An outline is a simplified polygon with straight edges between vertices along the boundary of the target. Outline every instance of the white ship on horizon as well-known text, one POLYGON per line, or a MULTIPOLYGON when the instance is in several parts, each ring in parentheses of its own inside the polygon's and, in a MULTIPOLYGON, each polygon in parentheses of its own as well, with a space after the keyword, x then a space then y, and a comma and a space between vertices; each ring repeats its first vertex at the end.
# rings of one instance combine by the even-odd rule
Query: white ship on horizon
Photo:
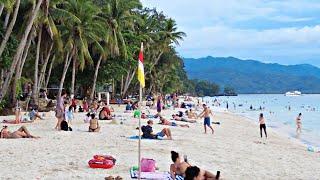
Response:
POLYGON ((290 92, 286 92, 285 95, 286 96, 300 96, 303 94, 299 91, 288 91, 290 92))

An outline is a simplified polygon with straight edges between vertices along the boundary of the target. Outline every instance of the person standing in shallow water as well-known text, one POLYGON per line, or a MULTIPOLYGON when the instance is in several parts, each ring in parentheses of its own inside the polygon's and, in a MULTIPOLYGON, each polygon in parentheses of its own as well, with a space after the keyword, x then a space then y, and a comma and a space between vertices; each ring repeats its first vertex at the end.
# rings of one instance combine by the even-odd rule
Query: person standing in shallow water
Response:
POLYGON ((264 131, 266 139, 267 137, 266 127, 265 120, 262 112, 259 117, 260 130, 260 134, 261 138, 263 137, 262 132, 262 128, 264 131))

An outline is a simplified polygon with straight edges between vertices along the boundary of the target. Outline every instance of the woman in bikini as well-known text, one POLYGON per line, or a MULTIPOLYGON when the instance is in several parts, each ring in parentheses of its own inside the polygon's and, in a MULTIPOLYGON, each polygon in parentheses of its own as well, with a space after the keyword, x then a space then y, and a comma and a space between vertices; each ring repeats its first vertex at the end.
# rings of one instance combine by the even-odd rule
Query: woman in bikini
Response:
POLYGON ((95 114, 91 114, 90 126, 89 127, 89 132, 99 132, 100 131, 100 127, 98 121, 95 117, 95 114))
POLYGON ((39 137, 31 135, 30 133, 25 126, 21 126, 18 130, 11 133, 8 129, 7 125, 6 127, 5 125, 1 131, 0 139, 1 138, 11 139, 22 138, 39 138, 39 137))
MULTIPOLYGON (((174 163, 170 165, 170 172, 172 179, 176 180, 176 175, 180 175, 181 176, 186 177, 186 170, 190 167, 192 167, 186 160, 182 161, 178 153, 174 151, 171 151, 171 158, 173 162, 174 163)), ((201 176, 206 178, 203 179, 214 179, 217 177, 210 172, 202 169, 200 171, 201 176)))
POLYGON ((302 126, 301 117, 302 117, 302 113, 299 113, 298 117, 296 119, 296 123, 297 127, 296 131, 297 133, 301 133, 302 126))

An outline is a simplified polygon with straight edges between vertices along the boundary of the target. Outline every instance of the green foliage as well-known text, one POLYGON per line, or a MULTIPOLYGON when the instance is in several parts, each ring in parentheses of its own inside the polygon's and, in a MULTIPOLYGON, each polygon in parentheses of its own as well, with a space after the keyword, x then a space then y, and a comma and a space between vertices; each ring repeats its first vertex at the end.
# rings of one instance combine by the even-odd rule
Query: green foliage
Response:
POLYGON ((194 93, 198 96, 214 96, 219 94, 220 89, 219 85, 218 85, 214 83, 210 83, 209 81, 200 80, 193 80, 194 88, 195 86, 195 91, 194 93))
POLYGON ((235 89, 233 87, 229 86, 225 86, 223 91, 225 95, 235 95, 236 93, 235 89))
MULTIPOLYGON (((178 31, 177 24, 173 19, 154 9, 143 8, 140 0, 52 0, 47 2, 50 4, 42 4, 37 17, 33 25, 32 41, 22 73, 22 79, 17 82, 16 91, 18 96, 22 91, 22 86, 25 81, 32 78, 34 73, 34 65, 36 54, 39 32, 42 32, 42 40, 40 48, 40 59, 39 70, 43 67, 45 57, 52 42, 54 46, 51 56, 56 58, 52 71, 49 83, 49 87, 57 87, 60 83, 66 57, 68 53, 76 60, 76 86, 86 94, 87 90, 92 88, 92 82, 98 60, 102 57, 97 80, 97 87, 113 82, 118 93, 121 89, 122 80, 129 84, 128 80, 133 75, 132 80, 129 86, 128 92, 134 93, 138 91, 137 87, 138 83, 134 73, 137 67, 139 50, 142 42, 144 45, 144 62, 147 90, 149 92, 157 92, 168 93, 177 92, 182 93, 189 92, 194 93, 196 89, 196 83, 189 80, 183 68, 184 64, 182 60, 178 55, 173 45, 179 45, 179 42, 186 36, 184 32, 178 31)), ((23 1, 20 7, 16 25, 20 24, 20 28, 15 28, 11 36, 4 52, 0 60, 0 68, 8 68, 15 54, 20 39, 26 25, 28 19, 32 13, 32 7, 33 5, 31 1, 23 1)), ((66 74, 64 88, 69 89, 72 73, 70 67, 66 74)), ((3 38, 3 32, 0 25, 0 34, 3 38)), ((4 18, 0 18, 0 24, 3 23, 4 18)), ((215 90, 212 84, 211 89, 215 90)), ((46 78, 48 71, 46 70, 46 78)), ((204 88, 200 85, 200 89, 204 88)), ((125 96, 127 92, 123 92, 125 96)))
MULTIPOLYGON (((5 48, 3 53, 0 58, 0 69, 4 69, 10 67, 12 59, 13 55, 14 57, 15 49, 17 48, 18 44, 18 39, 17 41, 16 36, 12 35, 9 39, 9 40, 5 48)), ((1 40, 5 33, 3 30, 1 25, 0 27, 0 38, 1 40)))

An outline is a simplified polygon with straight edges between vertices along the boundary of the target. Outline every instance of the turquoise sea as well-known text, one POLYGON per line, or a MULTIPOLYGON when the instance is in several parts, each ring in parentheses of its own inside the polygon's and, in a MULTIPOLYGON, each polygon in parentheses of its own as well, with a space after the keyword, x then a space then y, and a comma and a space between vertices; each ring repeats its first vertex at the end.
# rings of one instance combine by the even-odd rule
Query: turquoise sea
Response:
POLYGON ((230 111, 249 118, 253 121, 258 122, 259 113, 263 113, 266 119, 267 127, 270 127, 291 138, 295 138, 309 146, 320 147, 320 94, 305 95, 294 97, 288 97, 281 94, 252 94, 240 95, 232 97, 205 97, 204 100, 212 106, 215 99, 220 103, 220 107, 226 108, 228 103, 228 110, 230 111), (302 132, 298 137, 296 133, 296 125, 295 120, 299 113, 302 113, 302 132), (252 105, 252 111, 250 108, 252 105))

